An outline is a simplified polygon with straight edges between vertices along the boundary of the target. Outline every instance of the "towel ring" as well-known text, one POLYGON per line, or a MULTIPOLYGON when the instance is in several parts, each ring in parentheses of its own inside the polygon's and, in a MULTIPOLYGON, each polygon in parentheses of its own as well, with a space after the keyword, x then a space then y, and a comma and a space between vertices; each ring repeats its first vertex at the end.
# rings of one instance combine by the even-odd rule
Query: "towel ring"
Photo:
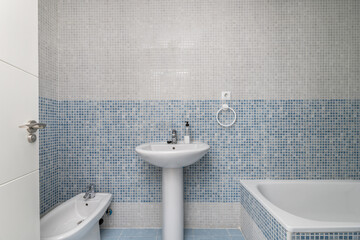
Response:
POLYGON ((226 104, 224 104, 218 111, 216 115, 216 119, 219 125, 223 126, 224 127, 229 127, 233 125, 236 121, 237 117, 236 112, 226 104), (234 114, 234 119, 231 123, 226 125, 227 124, 222 124, 219 120, 219 113, 222 111, 228 111, 226 110, 231 110, 234 114))

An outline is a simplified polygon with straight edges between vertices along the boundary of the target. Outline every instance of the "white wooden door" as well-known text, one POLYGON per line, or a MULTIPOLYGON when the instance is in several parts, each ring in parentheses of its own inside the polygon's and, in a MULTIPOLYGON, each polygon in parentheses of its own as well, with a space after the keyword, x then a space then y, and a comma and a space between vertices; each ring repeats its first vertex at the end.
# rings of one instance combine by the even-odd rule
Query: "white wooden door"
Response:
POLYGON ((37 0, 0 0, 0 130, 0 240, 40 240, 39 193, 39 176, 38 141, 31 143, 27 142, 28 131, 18 127, 30 120, 38 120, 38 15, 37 11, 38 7, 37 0))

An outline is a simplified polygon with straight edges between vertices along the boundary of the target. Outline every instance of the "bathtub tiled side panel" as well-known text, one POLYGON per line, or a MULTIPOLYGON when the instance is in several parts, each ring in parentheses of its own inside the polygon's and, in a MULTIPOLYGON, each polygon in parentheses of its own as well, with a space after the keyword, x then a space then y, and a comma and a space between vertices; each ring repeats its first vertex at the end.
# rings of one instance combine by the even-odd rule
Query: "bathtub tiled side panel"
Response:
POLYGON ((266 240, 266 238, 261 230, 257 225, 252 218, 247 212, 243 206, 240 206, 241 211, 240 216, 240 225, 241 231, 246 239, 249 240, 266 240))
MULTIPOLYGON (((240 184, 240 190, 241 196, 240 200, 242 205, 246 211, 250 216, 257 226, 262 232, 266 239, 271 240, 287 240, 287 233, 285 229, 277 221, 255 198, 240 184)), ((252 230, 246 229, 241 229, 245 232, 248 232, 252 230)))
POLYGON ((293 233, 292 238, 292 240, 317 240, 321 239, 332 240, 360 240, 360 232, 336 232, 334 233, 293 233))

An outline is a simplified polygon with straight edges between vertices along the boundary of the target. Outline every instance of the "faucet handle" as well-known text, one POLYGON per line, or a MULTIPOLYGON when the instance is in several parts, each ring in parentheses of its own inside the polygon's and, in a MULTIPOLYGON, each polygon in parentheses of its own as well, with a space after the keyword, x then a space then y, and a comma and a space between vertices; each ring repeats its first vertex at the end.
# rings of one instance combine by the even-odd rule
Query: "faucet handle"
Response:
POLYGON ((176 134, 177 131, 174 129, 172 130, 172 134, 176 134))
POLYGON ((88 191, 94 191, 95 189, 95 184, 89 184, 88 189, 88 191))

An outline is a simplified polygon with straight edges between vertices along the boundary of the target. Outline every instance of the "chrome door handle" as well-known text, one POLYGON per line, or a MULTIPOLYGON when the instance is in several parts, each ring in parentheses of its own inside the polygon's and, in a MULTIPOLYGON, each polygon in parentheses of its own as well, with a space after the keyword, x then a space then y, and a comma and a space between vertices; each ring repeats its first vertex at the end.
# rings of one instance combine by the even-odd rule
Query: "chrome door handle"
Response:
POLYGON ((45 123, 38 123, 34 120, 29 120, 27 124, 19 126, 19 128, 27 128, 27 130, 30 134, 34 133, 39 129, 43 129, 47 126, 46 125, 45 123))
POLYGON ((27 124, 19 126, 19 128, 26 128, 29 134, 27 138, 29 143, 34 143, 36 141, 37 137, 34 133, 39 129, 44 129, 46 126, 46 124, 42 123, 38 123, 34 120, 29 120, 27 124))

